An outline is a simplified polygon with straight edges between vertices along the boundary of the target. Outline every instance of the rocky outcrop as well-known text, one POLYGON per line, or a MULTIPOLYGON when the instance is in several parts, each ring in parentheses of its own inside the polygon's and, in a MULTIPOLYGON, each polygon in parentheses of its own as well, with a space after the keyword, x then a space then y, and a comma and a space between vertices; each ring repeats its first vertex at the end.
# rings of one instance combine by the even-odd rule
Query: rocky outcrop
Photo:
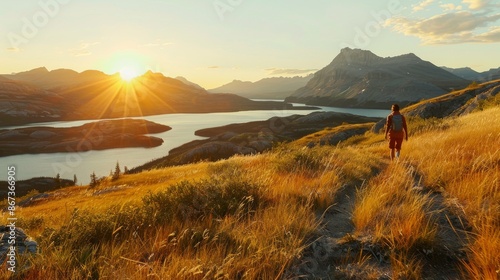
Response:
POLYGON ((369 108, 386 108, 396 101, 403 105, 413 103, 423 99, 432 98, 446 93, 453 89, 459 89, 467 86, 470 82, 454 75, 426 61, 422 60, 413 54, 407 54, 395 57, 382 58, 368 51, 356 49, 345 48, 330 64, 316 73, 306 86, 296 91, 293 95, 285 100, 289 102, 297 102, 315 105, 369 108))
POLYGON ((0 156, 6 156, 20 154, 26 154, 62 152, 75 152, 93 150, 101 150, 114 148, 133 147, 155 147, 161 145, 164 141, 160 138, 148 136, 144 134, 158 133, 170 130, 171 128, 167 126, 158 124, 144 120, 122 119, 120 120, 112 120, 100 121, 86 124, 77 127, 63 128, 41 127, 34 127, 5 130, 0 130, 0 156))
POLYGON ((37 242, 35 241, 25 233, 23 229, 16 227, 11 227, 7 225, 0 225, 0 264, 2 264, 5 262, 14 261, 14 265, 15 263, 16 257, 13 261, 8 254, 10 251, 12 244, 13 243, 9 243, 9 240, 15 240, 15 247, 16 249, 15 254, 24 254, 29 253, 33 254, 37 253, 37 242))

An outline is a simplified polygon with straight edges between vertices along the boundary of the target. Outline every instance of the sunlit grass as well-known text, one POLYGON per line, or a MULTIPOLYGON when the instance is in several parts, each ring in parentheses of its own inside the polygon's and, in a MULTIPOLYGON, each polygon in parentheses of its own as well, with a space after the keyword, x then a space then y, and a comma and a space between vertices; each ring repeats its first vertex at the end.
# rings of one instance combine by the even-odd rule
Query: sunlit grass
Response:
POLYGON ((424 176, 425 184, 447 194, 457 215, 464 217, 473 228, 473 232, 470 234, 469 259, 464 265, 467 274, 474 279, 494 279, 500 270, 500 252, 499 248, 500 216, 500 152, 498 146, 500 142, 500 122, 494 120, 500 119, 500 108, 495 107, 486 111, 473 114, 457 119, 453 121, 453 128, 445 131, 432 131, 421 136, 420 141, 413 141, 409 150, 410 157, 417 165, 419 170, 424 176))
POLYGON ((353 215, 353 221, 359 234, 368 234, 373 235, 374 239, 382 242, 391 249, 410 251, 416 247, 434 243, 435 231, 432 227, 430 218, 427 214, 429 197, 425 195, 417 195, 413 189, 414 185, 414 179, 404 166, 393 164, 387 168, 384 172, 372 180, 359 192, 353 215))
POLYGON ((374 167, 349 170, 343 163, 353 160, 363 162, 366 158, 359 156, 352 157, 349 152, 322 147, 311 150, 282 150, 255 156, 241 156, 214 163, 204 163, 147 171, 139 174, 123 175, 116 181, 105 180, 95 188, 77 187, 62 189, 48 201, 20 210, 18 214, 25 224, 30 234, 37 236, 42 254, 32 258, 33 268, 26 271, 26 279, 83 279, 99 277, 110 277, 116 279, 120 275, 138 279, 153 277, 180 279, 195 279, 224 277, 228 278, 273 279, 280 276, 304 248, 318 226, 318 211, 321 212, 333 203, 336 191, 356 173, 368 178, 374 167), (246 186, 254 186, 256 192, 247 193, 246 186), (227 183, 228 189, 218 189, 227 183), (44 266, 43 270, 35 269, 44 266))

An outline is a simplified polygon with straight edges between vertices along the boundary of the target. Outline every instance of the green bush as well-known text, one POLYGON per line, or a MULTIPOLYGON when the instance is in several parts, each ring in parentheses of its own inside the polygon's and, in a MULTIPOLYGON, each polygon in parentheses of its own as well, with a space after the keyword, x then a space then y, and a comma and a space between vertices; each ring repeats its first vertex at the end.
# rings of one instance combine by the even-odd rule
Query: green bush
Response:
POLYGON ((326 167, 324 163, 324 156, 330 153, 323 147, 315 147, 310 149, 304 149, 289 151, 284 151, 277 157, 276 168, 278 172, 289 173, 296 173, 305 171, 309 173, 313 176, 318 172, 323 172, 326 167))
POLYGON ((147 216, 153 218, 153 223, 168 223, 175 219, 183 221, 197 219, 210 216, 219 218, 228 215, 235 214, 244 208, 248 211, 253 211, 257 206, 260 199, 259 190, 257 186, 236 177, 229 179, 214 178, 197 182, 185 181, 169 187, 164 191, 153 194, 150 194, 143 198, 144 210, 147 216))
POLYGON ((120 207, 116 206, 112 206, 102 213, 97 214, 89 211, 79 211, 75 209, 69 222, 65 224, 58 230, 47 229, 42 235, 42 240, 49 243, 53 242, 55 246, 63 245, 75 249, 81 248, 88 245, 92 246, 101 244, 115 239, 116 240, 129 237, 127 233, 131 233, 147 226, 145 217, 140 208, 135 205, 124 205, 120 207))

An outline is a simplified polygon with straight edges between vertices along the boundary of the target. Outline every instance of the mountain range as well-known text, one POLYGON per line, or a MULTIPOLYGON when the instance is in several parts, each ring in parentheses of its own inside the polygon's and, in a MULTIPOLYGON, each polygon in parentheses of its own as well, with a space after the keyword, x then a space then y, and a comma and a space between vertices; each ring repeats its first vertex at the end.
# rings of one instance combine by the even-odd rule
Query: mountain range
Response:
POLYGON ((247 98, 264 99, 283 99, 291 95, 296 90, 306 85, 313 76, 311 73, 310 75, 302 77, 301 76, 291 77, 275 77, 262 79, 255 82, 235 80, 225 85, 212 89, 207 90, 212 93, 233 93, 247 98))
POLYGON ((43 67, 20 73, 0 76, 0 125, 11 125, 32 122, 130 117, 171 113, 198 113, 249 110, 270 110, 284 107, 283 102, 257 102, 232 94, 211 94, 201 87, 186 80, 170 78, 150 71, 128 83, 123 81, 118 74, 108 75, 100 71, 90 70, 79 73, 68 69, 61 69, 50 71, 43 67))
POLYGON ((442 66, 443 69, 454 74, 455 75, 465 79, 470 80, 481 82, 489 81, 493 80, 500 79, 500 67, 498 68, 491 69, 487 71, 482 72, 478 72, 474 70, 469 67, 457 68, 450 68, 442 66))
POLYGON ((256 102, 246 98, 283 99, 287 102, 303 103, 311 105, 368 108, 387 108, 390 104, 397 102, 404 106, 445 94, 454 89, 464 88, 473 81, 483 82, 500 78, 500 68, 479 73, 467 67, 457 69, 439 67, 410 53, 393 57, 380 57, 367 50, 344 48, 327 66, 312 75, 301 77, 278 77, 262 79, 256 82, 247 82, 236 80, 220 87, 208 90, 182 77, 170 78, 158 73, 148 72, 129 83, 123 82, 118 74, 109 75, 95 70, 88 70, 80 73, 69 69, 48 70, 44 67, 14 74, 0 75, 0 125, 20 124, 30 122, 127 117, 171 113, 198 113, 283 108, 283 102, 256 102))
POLYGON ((382 58, 366 50, 344 48, 333 60, 330 64, 315 73, 313 78, 303 87, 296 91, 285 101, 327 106, 370 108, 386 108, 392 103, 397 102, 405 105, 444 94, 454 89, 461 89, 472 82, 457 76, 427 61, 422 60, 412 53, 393 57, 382 58))

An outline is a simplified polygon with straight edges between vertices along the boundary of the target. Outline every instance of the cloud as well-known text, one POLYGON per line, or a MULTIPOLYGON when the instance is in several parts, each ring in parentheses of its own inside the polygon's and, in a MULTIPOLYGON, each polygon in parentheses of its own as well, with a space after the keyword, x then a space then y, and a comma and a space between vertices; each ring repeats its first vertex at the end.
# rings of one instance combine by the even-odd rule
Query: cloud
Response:
POLYGON ((413 11, 419 11, 424 9, 428 6, 434 2, 434 0, 424 0, 424 1, 413 7, 413 11))
POLYGON ((443 4, 439 6, 444 9, 446 11, 454 11, 454 10, 458 11, 463 9, 463 7, 461 5, 457 6, 455 4, 449 3, 447 4, 443 4))
POLYGON ((393 30, 411 36, 415 36, 421 39, 424 44, 454 44, 470 42, 482 42, 484 43, 499 42, 497 34, 495 30, 483 31, 490 25, 500 19, 500 14, 496 14, 490 15, 486 12, 474 13, 470 11, 455 11, 438 15, 425 19, 412 19, 401 17, 395 17, 386 21, 385 26, 391 26, 393 30))
POLYGON ((500 42, 500 27, 496 27, 491 29, 490 30, 490 31, 484 33, 476 36, 476 39, 480 40, 482 42, 492 42, 490 43, 496 42, 500 42))
POLYGON ((20 52, 20 49, 18 48, 12 47, 10 47, 5 49, 8 51, 11 52, 20 52))
POLYGON ((308 74, 314 72, 315 72, 319 69, 292 69, 274 68, 270 68, 268 69, 264 69, 269 72, 268 75, 299 75, 308 74))
POLYGON ((470 10, 477 10, 485 8, 490 5, 491 0, 465 0, 461 1, 465 4, 468 4, 470 10))
POLYGON ((79 48, 70 49, 70 53, 76 57, 83 56, 91 55, 93 53, 88 49, 92 46, 100 44, 100 42, 94 42, 92 43, 81 43, 79 48))
POLYGON ((221 67, 219 66, 209 66, 208 69, 218 69, 221 67))

